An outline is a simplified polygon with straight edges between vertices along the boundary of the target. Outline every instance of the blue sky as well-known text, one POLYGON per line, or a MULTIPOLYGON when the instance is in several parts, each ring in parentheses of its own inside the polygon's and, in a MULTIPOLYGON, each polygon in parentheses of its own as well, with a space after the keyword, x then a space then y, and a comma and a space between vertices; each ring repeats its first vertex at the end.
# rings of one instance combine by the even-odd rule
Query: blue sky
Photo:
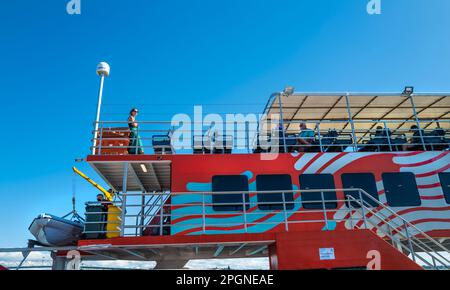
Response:
MULTIPOLYGON (((192 105, 206 103, 210 112, 261 112, 269 95, 289 84, 301 91, 399 91, 406 85, 413 84, 418 91, 449 91, 450 43, 449 21, 450 4, 449 0, 382 0, 382 15, 371 16, 366 13, 367 0, 174 0, 170 1, 154 0, 115 1, 111 0, 82 0, 82 15, 67 15, 65 8, 67 0, 41 1, 27 0, 23 1, 0 1, 0 115, 4 136, 1 147, 3 154, 0 170, 0 247, 22 246, 29 237, 27 228, 33 217, 44 211, 59 215, 69 211, 73 176, 71 172, 74 159, 88 155, 93 121, 95 116, 98 79, 95 73, 96 64, 104 59, 111 64, 111 75, 105 83, 103 119, 124 120, 130 107, 137 106, 141 109, 141 120, 169 120, 173 114, 192 111, 192 105)), ((82 211, 82 203, 92 198, 96 192, 77 178, 78 209, 82 211)), ((98 179, 86 164, 78 164, 80 168, 98 179)))

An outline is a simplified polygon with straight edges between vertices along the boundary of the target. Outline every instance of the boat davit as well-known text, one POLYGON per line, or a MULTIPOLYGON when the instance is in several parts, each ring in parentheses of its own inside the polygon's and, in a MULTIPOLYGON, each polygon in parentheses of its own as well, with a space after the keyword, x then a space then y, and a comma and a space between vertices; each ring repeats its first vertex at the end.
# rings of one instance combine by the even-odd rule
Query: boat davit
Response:
POLYGON ((81 237, 83 230, 84 226, 82 222, 77 221, 73 221, 48 214, 44 213, 35 218, 29 227, 29 230, 39 243, 46 246, 65 246, 74 245, 81 237))

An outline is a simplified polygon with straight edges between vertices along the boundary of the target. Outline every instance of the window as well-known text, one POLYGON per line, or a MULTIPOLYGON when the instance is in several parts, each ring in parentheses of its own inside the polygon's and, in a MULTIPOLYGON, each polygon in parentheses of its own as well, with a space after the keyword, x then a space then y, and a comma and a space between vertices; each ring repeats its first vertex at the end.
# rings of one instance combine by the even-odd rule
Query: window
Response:
POLYGON ((416 206, 421 205, 421 201, 416 182, 414 174, 410 172, 404 172, 400 173, 383 173, 382 176, 386 197, 389 206, 397 207, 416 206))
MULTIPOLYGON (((299 176, 300 189, 304 190, 313 189, 335 189, 333 175, 329 174, 303 174, 299 176)), ((322 198, 322 192, 301 192, 302 199, 303 205, 305 209, 323 209, 322 198)), ((325 202, 325 209, 332 209, 337 208, 337 199, 335 191, 324 191, 323 194, 325 202)))
MULTIPOLYGON (((341 175, 342 184, 344 189, 356 188, 362 189, 368 193, 369 195, 378 200, 378 194, 375 177, 372 173, 346 173, 341 175)), ((378 204, 368 196, 362 193, 362 198, 366 206, 376 207, 378 204)), ((344 191, 345 197, 350 196, 355 199, 360 200, 360 196, 359 191, 344 191)), ((361 205, 357 202, 352 202, 351 206, 357 208, 361 205)), ((348 207, 348 202, 346 202, 346 203, 348 207)))
MULTIPOLYGON (((292 189, 292 183, 291 176, 286 174, 272 175, 257 175, 256 180, 257 191, 263 191, 286 190, 291 191, 292 189)), ((279 193, 258 193, 257 196, 258 204, 258 208, 262 210, 283 210, 283 196, 281 192, 279 193), (274 202, 274 204, 267 204, 268 202, 274 202), (266 203, 266 204, 259 204, 261 203, 266 203)), ((290 210, 294 208, 293 200, 294 200, 292 191, 288 193, 284 193, 284 199, 286 203, 286 209, 290 210)))
POLYGON ((445 172, 447 173, 442 172, 440 174, 439 172, 439 177, 443 192, 447 203, 450 204, 450 172, 445 172))
MULTIPOLYGON (((237 191, 248 192, 248 180, 247 176, 243 175, 220 175, 212 177, 212 192, 230 192, 237 191)), ((218 211, 242 211, 243 209, 242 202, 243 204, 243 194, 239 193, 232 193, 228 194, 213 194, 212 198, 213 204, 213 210, 218 211), (221 203, 229 203, 222 205, 215 205, 221 203)), ((248 204, 249 201, 249 196, 247 192, 245 195, 245 199, 248 204)), ((248 209, 250 205, 246 204, 246 209, 248 209)))

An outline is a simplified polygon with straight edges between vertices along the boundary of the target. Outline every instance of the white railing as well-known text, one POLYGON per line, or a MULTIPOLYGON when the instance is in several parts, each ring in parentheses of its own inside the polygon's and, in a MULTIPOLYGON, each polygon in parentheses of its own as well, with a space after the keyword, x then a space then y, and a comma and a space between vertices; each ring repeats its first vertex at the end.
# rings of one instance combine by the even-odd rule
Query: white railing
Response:
POLYGON ((448 150, 450 142, 450 120, 428 120, 424 119, 419 121, 407 120, 352 120, 353 126, 349 126, 349 120, 317 120, 284 122, 284 130, 254 129, 265 126, 247 123, 230 130, 221 132, 207 128, 196 131, 173 128, 170 121, 140 121, 138 128, 132 136, 139 136, 140 142, 135 138, 131 137, 127 122, 119 121, 102 121, 98 123, 98 131, 93 132, 91 152, 95 155, 125 154, 171 154, 176 153, 213 154, 225 153, 304 152, 381 151, 419 151, 448 150), (300 123, 305 123, 308 128, 313 131, 314 138, 302 138, 298 128, 300 123), (182 139, 176 140, 173 133, 184 134, 182 139), (417 129, 410 129, 411 126, 417 126, 417 129))

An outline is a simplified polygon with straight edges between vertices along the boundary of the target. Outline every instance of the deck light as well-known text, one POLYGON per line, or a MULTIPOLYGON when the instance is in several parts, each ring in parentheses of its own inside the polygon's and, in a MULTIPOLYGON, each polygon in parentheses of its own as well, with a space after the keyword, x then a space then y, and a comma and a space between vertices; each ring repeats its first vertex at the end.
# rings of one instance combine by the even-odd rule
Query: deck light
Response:
POLYGON ((412 86, 409 86, 405 87, 405 88, 403 92, 404 95, 411 96, 409 95, 413 94, 414 90, 414 87, 412 86))
POLYGON ((140 166, 143 172, 146 173, 147 173, 147 169, 145 165, 146 164, 140 164, 140 166))
POLYGON ((294 94, 295 88, 291 86, 287 86, 283 91, 283 94, 287 96, 289 96, 293 94, 294 94))

